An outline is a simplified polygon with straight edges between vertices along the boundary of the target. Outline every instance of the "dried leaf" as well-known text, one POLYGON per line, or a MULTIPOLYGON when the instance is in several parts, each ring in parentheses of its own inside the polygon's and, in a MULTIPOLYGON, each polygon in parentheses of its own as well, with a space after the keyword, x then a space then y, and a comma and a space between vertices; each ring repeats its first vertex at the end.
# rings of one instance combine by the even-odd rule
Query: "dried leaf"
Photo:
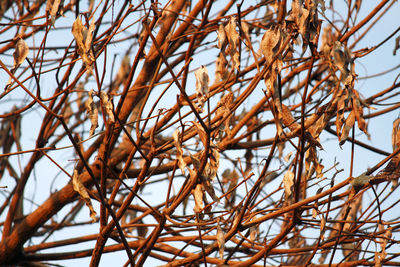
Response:
POLYGON ((199 69, 195 71, 196 83, 196 89, 197 95, 203 96, 208 94, 208 88, 209 78, 208 71, 206 67, 202 65, 199 69))
POLYGON ((289 109, 286 105, 282 104, 281 103, 282 110, 282 114, 281 112, 282 118, 282 123, 292 131, 296 131, 300 126, 295 120, 292 115, 289 109))
POLYGON ((293 186, 294 182, 294 173, 292 171, 288 171, 284 174, 283 181, 284 187, 286 196, 290 196, 292 194, 292 190, 291 187, 293 186))
POLYGON ((60 8, 60 4, 61 0, 48 0, 46 4, 46 12, 50 14, 51 18, 51 24, 54 25, 57 13, 60 8))
POLYGON ((229 23, 225 26, 225 30, 228 41, 231 46, 231 49, 236 50, 237 47, 239 42, 239 34, 236 30, 236 23, 237 25, 236 17, 231 15, 229 23))
POLYGON ((346 120, 344 125, 343 128, 340 138, 340 146, 342 146, 345 142, 347 138, 349 133, 353 126, 355 122, 355 114, 354 109, 349 115, 346 120))
POLYGON ((212 181, 215 177, 219 168, 219 163, 220 155, 217 149, 215 148, 211 148, 211 152, 209 156, 209 162, 207 163, 205 171, 207 179, 211 180, 212 181))
POLYGON ((102 104, 105 110, 107 115, 108 115, 109 121, 112 123, 116 122, 115 121, 113 110, 113 104, 111 100, 109 98, 106 92, 102 91, 100 93, 100 97, 102 101, 102 104))
POLYGON ((227 38, 224 26, 222 25, 224 24, 220 24, 219 27, 217 34, 218 36, 218 49, 219 47, 221 51, 223 51, 227 43, 227 38))
POLYGON ((192 121, 192 123, 193 123, 203 145, 206 146, 207 141, 208 137, 202 125, 201 125, 195 121, 192 121))
POLYGON ((225 26, 225 32, 229 43, 229 47, 228 50, 230 55, 232 59, 233 64, 232 65, 234 69, 240 70, 240 64, 239 45, 238 47, 239 41, 239 34, 236 30, 236 26, 237 22, 235 16, 231 16, 230 19, 229 23, 225 26))
POLYGON ((14 70, 20 66, 26 58, 29 52, 29 48, 26 42, 21 38, 20 37, 16 44, 15 50, 13 54, 14 60, 14 64, 13 68, 14 70))
POLYGON ((249 23, 246 23, 248 22, 242 20, 241 23, 241 28, 245 37, 248 46, 251 46, 251 42, 250 29, 249 23))
MULTIPOLYGON (((352 100, 353 106, 353 110, 355 113, 355 117, 358 123, 358 128, 362 131, 369 137, 369 134, 367 130, 367 125, 364 119, 363 114, 363 109, 361 105, 361 100, 357 91, 356 90, 352 90, 354 95, 353 94, 352 100)), ((348 75, 351 76, 353 75, 348 75)))
POLYGON ((300 0, 293 0, 292 3, 292 11, 291 15, 300 32, 304 37, 306 33, 308 28, 307 18, 308 19, 310 14, 310 11, 303 7, 303 4, 298 1, 300 0))
POLYGON ((91 126, 89 136, 91 136, 94 134, 95 130, 98 126, 98 111, 96 105, 93 100, 94 91, 93 89, 89 92, 89 96, 87 101, 86 104, 87 113, 91 122, 91 126))
POLYGON ((183 158, 183 153, 182 146, 180 140, 180 131, 177 129, 176 129, 173 134, 174 146, 176 147, 178 163, 178 167, 179 167, 183 175, 185 175, 185 170, 186 164, 183 158))
POLYGON ((216 236, 217 242, 219 249, 220 259, 223 260, 223 256, 225 247, 225 242, 224 233, 220 225, 219 221, 218 220, 217 227, 217 232, 216 236))
POLYGON ((393 151, 395 151, 399 146, 400 148, 400 117, 393 122, 392 135, 392 143, 393 151))
POLYGON ((217 58, 216 62, 215 81, 216 82, 220 82, 218 81, 224 80, 228 77, 228 73, 227 68, 228 62, 224 54, 225 53, 220 52, 217 58))
POLYGON ((74 21, 72 28, 72 33, 74 36, 77 46, 77 51, 80 56, 81 56, 83 61, 88 68, 88 71, 90 71, 90 67, 94 61, 94 57, 91 49, 92 39, 92 34, 95 28, 94 19, 92 21, 89 27, 89 31, 82 23, 82 22, 79 17, 74 21))
POLYGON ((203 184, 197 184, 193 193, 195 202, 194 212, 199 213, 204 209, 203 197, 204 193, 204 189, 202 185, 203 184))
POLYGON ((239 53, 235 50, 233 51, 235 51, 232 56, 233 64, 233 68, 239 71, 240 69, 240 57, 239 53))
POLYGON ((84 201, 87 207, 89 208, 90 212, 90 217, 91 217, 93 222, 96 222, 97 220, 96 213, 92 205, 90 197, 85 187, 81 182, 79 178, 78 172, 75 168, 74 171, 72 180, 73 184, 73 189, 77 192, 78 192, 80 196, 84 201))
POLYGON ((275 55, 275 54, 279 48, 281 40, 281 33, 279 29, 275 28, 274 29, 270 27, 270 28, 267 29, 262 38, 260 46, 261 51, 263 54, 268 63, 270 63, 275 55))
POLYGON ((349 64, 351 60, 351 56, 349 51, 348 49, 343 47, 343 46, 339 41, 335 41, 335 42, 332 49, 331 54, 333 58, 333 62, 338 69, 340 70, 343 75, 344 78, 348 78, 347 77, 350 71, 349 70, 349 64))
POLYGON ((195 70, 196 86, 196 91, 197 97, 200 107, 201 112, 202 112, 202 108, 208 96, 208 88, 209 78, 208 71, 206 67, 202 65, 196 72, 195 70))
POLYGON ((225 185, 229 183, 229 185, 227 191, 228 192, 229 192, 226 199, 225 207, 227 207, 230 205, 235 203, 236 194, 236 190, 235 188, 238 182, 239 176, 236 170, 231 171, 228 169, 226 169, 222 174, 223 179, 222 183, 225 185))
POLYGON ((321 164, 318 159, 316 149, 313 145, 311 148, 306 151, 305 162, 306 171, 308 172, 310 169, 311 163, 313 163, 314 169, 315 169, 317 178, 321 178, 323 177, 323 173, 322 172, 324 167, 325 166, 321 164))

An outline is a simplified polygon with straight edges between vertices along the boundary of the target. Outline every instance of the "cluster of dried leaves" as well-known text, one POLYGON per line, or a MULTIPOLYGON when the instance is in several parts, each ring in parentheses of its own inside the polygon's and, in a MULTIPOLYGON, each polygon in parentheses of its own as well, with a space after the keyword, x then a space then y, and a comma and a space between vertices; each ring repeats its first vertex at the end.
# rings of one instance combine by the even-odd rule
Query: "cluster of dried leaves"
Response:
MULTIPOLYGON (((399 265, 399 210, 397 181, 400 176, 400 120, 394 114, 399 107, 397 76, 390 76, 390 87, 364 91, 361 82, 361 61, 376 52, 379 47, 391 44, 395 56, 399 46, 399 28, 375 38, 376 43, 366 45, 363 38, 396 6, 395 1, 383 0, 374 4, 348 0, 341 10, 334 1, 309 0, 277 1, 193 1, 175 0, 162 4, 157 1, 47 1, 2 1, 0 5, 1 33, 0 53, 9 57, 0 59, 2 74, 8 81, 1 92, 0 165, 1 220, 0 265, 7 264, 45 266, 69 259, 90 258, 90 266, 98 266, 107 252, 122 253, 126 265, 205 266, 274 266, 399 265), (392 129, 380 129, 379 123, 388 117, 394 118, 392 133, 392 153, 370 145, 392 129), (361 176, 354 173, 365 157, 378 158, 361 176), (339 158, 332 163, 328 154, 342 149, 348 153, 347 158, 339 158)), ((390 75, 400 67, 387 65, 381 75, 390 75)), ((366 76, 367 86, 374 77, 366 76)))

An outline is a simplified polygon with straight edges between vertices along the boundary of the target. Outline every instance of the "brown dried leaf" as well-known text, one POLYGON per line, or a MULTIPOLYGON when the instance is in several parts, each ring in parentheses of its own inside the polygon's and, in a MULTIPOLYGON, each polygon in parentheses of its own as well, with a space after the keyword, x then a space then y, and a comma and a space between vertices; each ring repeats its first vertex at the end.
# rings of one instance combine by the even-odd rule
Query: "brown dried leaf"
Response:
POLYGON ((225 53, 220 52, 217 58, 216 62, 215 81, 216 82, 218 82, 227 78, 228 74, 227 68, 228 62, 224 54, 225 53))
MULTIPOLYGON (((79 17, 74 21, 72 28, 72 34, 73 34, 76 41, 78 47, 77 51, 78 53, 82 58, 82 59, 86 66, 91 66, 94 61, 94 58, 90 48, 91 48, 92 40, 92 34, 95 28, 94 19, 92 21, 89 27, 89 31, 82 23, 82 22, 79 17)), ((87 69, 90 70, 90 68, 87 69)))
POLYGON ((232 56, 233 64, 233 68, 239 71, 240 69, 240 56, 238 51, 236 50, 234 50, 234 52, 232 56))
POLYGON ((247 43, 248 42, 250 42, 246 45, 250 46, 251 44, 250 28, 249 23, 248 23, 245 21, 241 21, 241 28, 245 37, 247 43))
POLYGON ((353 90, 354 95, 352 99, 353 105, 353 109, 355 113, 355 117, 358 123, 358 128, 362 131, 368 136, 369 136, 369 134, 367 130, 367 125, 364 119, 363 114, 363 107, 362 109, 360 98, 357 91, 353 90))
POLYGON ((282 111, 282 123, 292 131, 296 131, 300 126, 295 120, 292 115, 289 109, 286 105, 282 104, 281 103, 282 111))
POLYGON ((349 64, 351 60, 351 56, 350 51, 346 48, 343 47, 342 43, 338 42, 340 41, 335 41, 335 42, 332 48, 331 54, 333 58, 333 62, 336 67, 340 70, 343 75, 345 79, 348 75, 350 71, 349 70, 349 64))
POLYGON ((219 47, 221 51, 223 51, 227 43, 227 38, 224 26, 222 25, 224 24, 220 24, 219 27, 217 34, 218 36, 218 49, 219 47))
POLYGON ((217 149, 215 148, 211 148, 211 152, 209 156, 209 163, 207 163, 206 170, 205 170, 207 178, 212 181, 215 177, 219 168, 219 165, 220 155, 217 149))
POLYGON ((280 30, 272 29, 271 27, 267 29, 262 38, 260 46, 261 51, 263 54, 268 63, 270 63, 278 49, 280 44, 281 38, 280 30))
POLYGON ((112 123, 116 122, 115 121, 113 110, 113 104, 111 100, 109 98, 106 92, 102 91, 100 93, 100 97, 102 101, 102 104, 105 110, 107 115, 108 115, 109 121, 112 123))
POLYGON ((304 36, 306 34, 307 30, 308 27, 306 22, 308 18, 310 13, 307 9, 302 6, 304 5, 298 1, 300 0, 293 0, 292 3, 292 11, 291 15, 294 21, 298 28, 300 33, 304 36))
POLYGON ((204 189, 202 184, 197 184, 195 189, 193 193, 195 202, 194 212, 199 213, 204 209, 203 197, 204 193, 204 189))
POLYGON ((183 153, 182 146, 180 140, 180 131, 177 129, 176 129, 173 134, 174 145, 176 148, 177 154, 176 156, 178 160, 178 166, 182 172, 183 175, 185 175, 185 170, 186 164, 183 158, 183 153))
POLYGON ((355 113, 353 109, 349 115, 346 120, 344 125, 342 131, 339 141, 340 141, 340 146, 344 144, 347 138, 350 131, 354 125, 355 121, 355 113))
POLYGON ((202 65, 199 69, 195 71, 196 85, 196 92, 200 106, 201 110, 207 98, 208 94, 208 88, 209 78, 208 71, 206 67, 202 65))
POLYGON ((203 145, 206 146, 206 144, 208 137, 202 125, 201 125, 195 121, 192 121, 192 123, 193 123, 203 145))
POLYGON ((223 260, 223 256, 225 247, 225 242, 224 233, 220 225, 219 221, 218 220, 217 227, 217 232, 216 236, 217 242, 219 249, 220 259, 223 260))
POLYGON ((91 124, 91 126, 89 136, 91 136, 94 134, 95 130, 98 126, 98 111, 96 105, 93 100, 94 91, 93 89, 89 92, 89 96, 87 101, 86 104, 87 113, 89 117, 91 124))
POLYGON ((236 17, 231 15, 229 23, 225 26, 225 30, 228 41, 231 46, 231 49, 236 50, 237 47, 239 42, 239 34, 236 30, 236 23, 237 25, 236 17))
POLYGON ((294 183, 294 173, 292 171, 288 171, 284 174, 283 181, 284 187, 286 196, 290 196, 292 193, 292 187, 294 183))
POLYGON ((14 60, 14 64, 13 69, 15 69, 19 67, 23 62, 26 58, 29 52, 29 48, 26 42, 21 38, 20 37, 16 44, 15 50, 13 54, 14 60))
POLYGON ((392 137, 392 143, 393 151, 400 147, 400 117, 393 122, 392 137))
POLYGON ((72 176, 73 188, 74 190, 79 193, 80 196, 84 201, 87 207, 89 208, 90 212, 90 218, 91 216, 93 222, 96 222, 97 220, 96 213, 92 205, 90 197, 85 187, 81 182, 79 178, 78 172, 75 168, 74 170, 73 177, 72 176))
POLYGON ((48 0, 46 4, 46 11, 51 17, 51 24, 54 25, 57 13, 60 8, 60 4, 61 0, 48 0))
POLYGON ((214 201, 218 203, 219 202, 219 198, 218 198, 212 185, 210 181, 211 180, 205 179, 203 181, 203 187, 205 190, 210 196, 213 200, 214 201))

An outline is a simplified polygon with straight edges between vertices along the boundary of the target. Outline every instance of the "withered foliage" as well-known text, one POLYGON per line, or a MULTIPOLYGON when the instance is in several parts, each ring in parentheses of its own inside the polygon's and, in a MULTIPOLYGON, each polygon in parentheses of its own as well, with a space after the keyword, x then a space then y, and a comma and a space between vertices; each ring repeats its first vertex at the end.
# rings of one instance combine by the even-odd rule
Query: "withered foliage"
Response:
POLYGON ((17 0, 0 2, 1 35, 0 150, 0 265, 31 266, 75 265, 82 257, 86 265, 169 266, 399 266, 400 233, 398 180, 400 176, 400 139, 398 59, 400 28, 386 21, 398 8, 396 1, 323 1, 319 0, 213 1, 202 0, 140 1, 67 1, 53 0, 25 1, 17 0), (374 63, 371 59, 374 55, 380 59, 374 63))

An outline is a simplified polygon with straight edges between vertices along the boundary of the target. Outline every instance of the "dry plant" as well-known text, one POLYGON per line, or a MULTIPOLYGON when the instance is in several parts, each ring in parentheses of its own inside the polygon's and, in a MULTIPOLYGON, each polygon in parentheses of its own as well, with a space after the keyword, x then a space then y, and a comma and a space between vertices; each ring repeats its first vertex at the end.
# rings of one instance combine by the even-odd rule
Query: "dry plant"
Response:
POLYGON ((1 1, 0 60, 2 82, 1 95, 0 216, 1 222, 0 265, 39 266, 66 264, 61 260, 87 258, 91 266, 99 266, 105 253, 120 253, 126 266, 211 266, 367 266, 399 265, 399 206, 397 181, 400 175, 400 143, 399 118, 393 122, 393 129, 381 129, 374 121, 385 120, 400 107, 398 75, 389 75, 391 86, 360 91, 362 85, 376 77, 399 72, 399 65, 393 67, 386 61, 384 73, 362 77, 363 59, 376 53, 379 48, 389 44, 395 61, 400 41, 399 28, 389 32, 381 31, 372 44, 364 41, 386 15, 399 7, 396 1, 328 1, 314 0, 206 1, 100 1, 21 0, 1 1), (377 133, 391 133, 393 150, 389 151, 373 146, 377 133), (354 174, 357 162, 377 154, 381 158, 362 173, 354 174), (322 161, 328 146, 339 152, 342 146, 349 151, 348 157, 322 161))

